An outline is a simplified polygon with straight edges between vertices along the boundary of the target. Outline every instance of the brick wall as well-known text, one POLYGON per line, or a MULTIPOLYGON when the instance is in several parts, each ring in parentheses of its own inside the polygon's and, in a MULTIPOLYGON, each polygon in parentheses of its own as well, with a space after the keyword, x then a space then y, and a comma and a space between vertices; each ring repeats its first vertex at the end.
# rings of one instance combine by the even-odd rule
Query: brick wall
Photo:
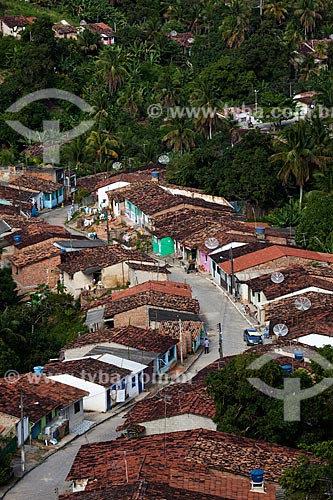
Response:
POLYGON ((114 316, 114 327, 116 328, 130 325, 144 328, 147 326, 148 316, 148 307, 145 305, 135 309, 118 314, 114 316))
POLYGON ((29 265, 23 268, 17 269, 13 264, 12 271, 12 275, 18 286, 22 290, 26 287, 35 287, 39 284, 48 284, 49 288, 54 288, 58 282, 59 276, 59 272, 52 272, 60 263, 60 255, 29 265))

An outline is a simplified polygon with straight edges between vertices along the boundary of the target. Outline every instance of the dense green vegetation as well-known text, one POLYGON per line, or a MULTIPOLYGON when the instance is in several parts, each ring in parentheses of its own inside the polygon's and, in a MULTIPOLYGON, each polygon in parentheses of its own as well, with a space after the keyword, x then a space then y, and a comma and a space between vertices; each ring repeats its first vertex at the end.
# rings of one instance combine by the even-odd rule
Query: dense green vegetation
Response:
MULTIPOLYGON (((79 175, 112 168, 112 163, 117 159, 126 168, 134 168, 156 160, 163 153, 168 153, 171 159, 168 176, 170 181, 202 188, 209 193, 249 202, 265 210, 281 206, 299 190, 301 199, 305 190, 312 190, 317 172, 325 176, 332 156, 330 133, 331 116, 323 120, 315 116, 309 121, 281 127, 282 116, 276 116, 276 110, 295 109, 291 95, 306 90, 318 91, 317 102, 330 107, 333 103, 332 80, 333 49, 331 43, 321 44, 318 49, 326 64, 316 64, 313 56, 296 57, 295 52, 300 41, 306 39, 322 39, 333 33, 332 1, 302 0, 267 3, 261 12, 256 2, 249 0, 231 0, 227 2, 211 0, 189 1, 109 0, 39 0, 33 4, 4 0, 1 10, 7 14, 36 15, 38 20, 25 31, 21 40, 5 37, 0 39, 0 133, 1 140, 0 165, 18 161, 37 163, 42 160, 22 153, 28 142, 8 127, 4 120, 13 117, 5 111, 19 97, 36 90, 51 87, 67 90, 83 98, 94 107, 93 117, 95 124, 92 130, 62 148, 62 161, 77 169, 79 175), (207 113, 201 110, 223 110, 226 106, 250 104, 256 100, 263 120, 272 122, 277 128, 275 133, 265 134, 254 131, 239 137, 234 119, 220 119, 215 112, 207 113), (76 40, 56 40, 51 29, 52 23, 64 18, 77 25, 83 19, 87 22, 104 21, 116 30, 116 45, 101 47, 97 37, 87 30, 83 31, 76 40), (169 37, 171 31, 192 33, 195 41, 185 48, 169 37), (161 116, 150 117, 148 109, 153 104, 158 104, 161 116), (184 107, 195 107, 195 112, 185 112, 184 107)), ((79 109, 67 102, 39 101, 17 113, 17 118, 30 128, 40 130, 42 139, 43 119, 61 119, 61 130, 69 129, 86 117, 79 109)))
MULTIPOLYGON (((248 381, 248 377, 257 377, 270 386, 282 389, 284 377, 300 377, 302 389, 310 387, 324 379, 332 377, 331 370, 325 370, 315 362, 311 362, 311 374, 303 368, 297 369, 291 374, 286 374, 275 361, 271 361, 258 370, 249 369, 250 365, 259 355, 248 354, 234 357, 228 361, 226 367, 222 370, 211 373, 207 379, 208 391, 214 398, 216 406, 216 414, 214 419, 217 424, 217 430, 268 441, 299 448, 306 451, 311 451, 320 460, 316 463, 310 462, 306 454, 300 458, 298 467, 287 469, 280 483, 285 489, 286 497, 295 500, 317 499, 321 500, 325 498, 329 483, 333 481, 332 469, 333 459, 333 438, 331 422, 331 411, 333 399, 333 388, 331 387, 314 398, 306 399, 301 402, 301 421, 284 422, 283 401, 271 398, 254 388, 248 381)), ((328 346, 318 349, 318 353, 332 363, 333 359, 333 348, 328 346)))
POLYGON ((0 376, 4 375, 6 371, 13 370, 23 373, 31 370, 34 366, 44 364, 51 358, 57 357, 60 349, 68 342, 77 337, 78 332, 84 332, 83 320, 79 304, 75 302, 71 296, 62 292, 55 293, 48 290, 47 286, 41 286, 38 295, 28 302, 27 297, 20 301, 16 295, 15 284, 12 279, 10 271, 3 269, 0 273, 0 297, 2 298, 0 306, 0 376))

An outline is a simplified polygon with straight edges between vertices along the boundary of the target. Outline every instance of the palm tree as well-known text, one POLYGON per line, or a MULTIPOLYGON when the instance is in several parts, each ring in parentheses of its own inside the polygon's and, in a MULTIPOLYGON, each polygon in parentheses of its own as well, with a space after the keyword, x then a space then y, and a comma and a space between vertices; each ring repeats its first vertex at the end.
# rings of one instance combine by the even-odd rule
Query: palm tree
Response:
POLYGON ((163 108, 169 108, 178 104, 179 104, 180 96, 182 92, 181 78, 181 74, 179 69, 175 66, 169 64, 161 74, 153 90, 155 91, 155 96, 156 98, 163 108))
POLYGON ((217 111, 222 108, 222 103, 216 96, 209 81, 205 80, 206 81, 200 80, 197 87, 193 92, 191 96, 191 103, 200 111, 195 121, 197 129, 200 131, 204 131, 205 135, 211 140, 213 131, 217 126, 219 118, 218 119, 217 111))
POLYGON ((271 3, 267 4, 264 8, 264 13, 267 15, 272 16, 280 25, 283 19, 285 19, 287 14, 287 10, 284 5, 285 4, 281 1, 271 3))
POLYGON ((87 144, 88 150, 95 159, 96 159, 100 166, 110 157, 116 159, 118 158, 118 154, 113 148, 119 147, 117 141, 108 134, 104 132, 92 131, 89 136, 87 140, 87 144))
POLYGON ((135 118, 138 114, 141 105, 143 101, 143 95, 144 89, 140 88, 136 90, 133 85, 127 85, 121 92, 119 97, 117 100, 117 104, 126 112, 132 117, 135 118))
POLYGON ((123 84, 126 76, 128 74, 126 66, 128 61, 128 56, 123 51, 121 47, 112 45, 103 49, 103 50, 96 64, 98 69, 101 73, 108 84, 109 90, 111 94, 115 92, 118 86, 123 84))
POLYGON ((77 42, 80 49, 85 55, 91 55, 95 54, 98 50, 99 44, 99 35, 87 29, 85 29, 78 35, 77 42))
POLYGON ((228 6, 229 13, 224 19, 220 27, 220 30, 228 48, 238 48, 244 41, 246 32, 249 30, 250 24, 250 10, 248 4, 241 0, 231 0, 228 6))
POLYGON ((290 176, 294 177, 298 186, 300 191, 299 201, 302 206, 303 192, 304 186, 309 179, 312 172, 315 168, 322 168, 324 164, 324 158, 316 148, 311 137, 311 130, 307 121, 301 121, 294 125, 285 129, 281 132, 280 137, 276 140, 275 145, 282 150, 272 155, 270 159, 273 163, 278 161, 282 162, 282 166, 277 176, 284 181, 282 182, 287 182, 290 176))
POLYGON ((166 124, 161 127, 171 130, 162 138, 162 141, 167 143, 168 146, 172 148, 175 153, 179 152, 182 154, 184 150, 189 152, 195 145, 195 133, 192 129, 188 127, 185 119, 181 118, 176 118, 171 120, 166 124))
POLYGON ((304 29, 305 39, 307 39, 308 34, 315 30, 316 22, 321 20, 322 16, 317 12, 322 6, 320 1, 314 0, 299 0, 295 10, 295 15, 298 16, 301 24, 304 29))

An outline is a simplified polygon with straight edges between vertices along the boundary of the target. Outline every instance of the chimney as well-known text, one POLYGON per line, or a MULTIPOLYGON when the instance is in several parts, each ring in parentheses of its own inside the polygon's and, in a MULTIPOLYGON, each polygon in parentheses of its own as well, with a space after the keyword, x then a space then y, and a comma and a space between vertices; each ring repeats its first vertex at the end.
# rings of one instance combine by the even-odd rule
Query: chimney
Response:
POLYGON ((151 171, 151 178, 152 182, 154 182, 158 183, 159 179, 159 171, 151 171))
POLYGON ((256 492, 265 493, 264 480, 264 470, 260 469, 254 469, 250 471, 251 479, 251 490, 252 492, 256 492))

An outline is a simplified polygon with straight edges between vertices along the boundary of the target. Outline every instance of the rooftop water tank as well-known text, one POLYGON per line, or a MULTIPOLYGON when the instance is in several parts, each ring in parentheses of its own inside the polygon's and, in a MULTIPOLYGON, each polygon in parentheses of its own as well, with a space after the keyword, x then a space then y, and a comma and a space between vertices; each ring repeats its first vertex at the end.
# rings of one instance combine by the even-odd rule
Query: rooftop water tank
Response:
POLYGON ((295 360, 302 361, 304 357, 304 353, 301 351, 296 351, 295 350, 294 355, 295 360))
POLYGON ((252 482, 255 486, 255 484, 261 485, 263 483, 264 477, 264 470, 260 469, 254 469, 250 471, 250 473, 252 482))
POLYGON ((15 234, 13 238, 14 238, 14 242, 18 243, 21 242, 21 235, 19 234, 15 234))
POLYGON ((284 372, 287 373, 292 373, 292 366, 290 365, 282 365, 281 367, 284 372))
POLYGON ((35 374, 42 375, 43 373, 44 367, 42 366, 37 366, 33 367, 33 370, 35 374))
POLYGON ((266 229, 265 227, 257 226, 256 226, 255 230, 257 235, 261 235, 265 234, 265 229, 266 229))
POLYGON ((152 180, 157 181, 159 177, 159 171, 153 171, 152 170, 151 175, 152 180))

